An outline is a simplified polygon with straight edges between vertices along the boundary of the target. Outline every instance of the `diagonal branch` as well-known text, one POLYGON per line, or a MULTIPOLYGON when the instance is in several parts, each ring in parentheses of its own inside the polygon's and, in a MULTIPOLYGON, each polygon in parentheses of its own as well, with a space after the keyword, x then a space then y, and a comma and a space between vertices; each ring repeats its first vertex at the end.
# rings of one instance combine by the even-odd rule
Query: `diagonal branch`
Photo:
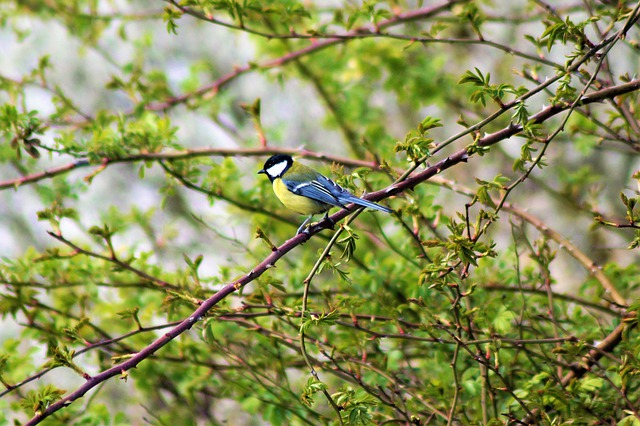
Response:
MULTIPOLYGON (((146 109, 153 111, 163 111, 173 106, 187 102, 193 97, 208 94, 215 95, 220 88, 243 74, 255 69, 266 69, 278 67, 304 56, 321 51, 331 46, 349 41, 349 38, 332 37, 319 41, 313 41, 307 46, 279 57, 259 64, 251 63, 237 67, 233 71, 206 85, 192 92, 177 96, 160 103, 148 105, 146 109)), ((401 14, 397 15, 374 26, 365 26, 356 28, 346 34, 354 35, 360 32, 372 32, 435 15, 449 9, 456 4, 465 2, 469 0, 448 0, 434 6, 428 6, 401 14)))

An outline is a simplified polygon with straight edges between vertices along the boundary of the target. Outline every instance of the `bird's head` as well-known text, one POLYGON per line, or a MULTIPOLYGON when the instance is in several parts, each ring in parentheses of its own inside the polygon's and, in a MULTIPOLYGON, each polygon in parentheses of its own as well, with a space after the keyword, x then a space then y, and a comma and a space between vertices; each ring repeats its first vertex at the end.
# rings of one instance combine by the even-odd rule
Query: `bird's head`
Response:
POLYGON ((266 174, 268 178, 272 181, 277 178, 281 177, 293 164, 293 160, 291 156, 284 154, 276 154, 269 158, 265 163, 262 169, 257 174, 266 174))

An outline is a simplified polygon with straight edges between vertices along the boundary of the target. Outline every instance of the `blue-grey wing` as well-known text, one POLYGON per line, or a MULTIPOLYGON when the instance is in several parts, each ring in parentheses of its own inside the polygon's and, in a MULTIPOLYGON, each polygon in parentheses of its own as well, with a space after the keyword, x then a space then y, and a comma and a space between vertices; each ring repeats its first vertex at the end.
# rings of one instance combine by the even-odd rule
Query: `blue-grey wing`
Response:
POLYGON ((297 195, 304 196, 323 203, 344 208, 346 203, 341 201, 343 194, 348 193, 341 187, 329 179, 319 174, 318 174, 314 180, 303 182, 297 182, 285 179, 282 180, 290 191, 297 195))
POLYGON ((338 207, 344 208, 348 210, 347 205, 353 203, 357 205, 374 209, 388 213, 392 213, 392 210, 376 203, 360 198, 352 194, 331 180, 317 173, 314 180, 303 182, 296 182, 285 179, 283 181, 289 190, 297 195, 308 197, 319 202, 338 207))

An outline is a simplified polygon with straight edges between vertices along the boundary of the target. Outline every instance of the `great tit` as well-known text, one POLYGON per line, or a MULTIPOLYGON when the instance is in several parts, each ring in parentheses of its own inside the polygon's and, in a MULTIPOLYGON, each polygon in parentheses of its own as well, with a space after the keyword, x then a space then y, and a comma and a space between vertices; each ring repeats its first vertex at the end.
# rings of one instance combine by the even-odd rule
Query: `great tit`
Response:
POLYGON ((389 213, 393 211, 378 204, 360 198, 352 194, 328 178, 311 168, 293 160, 291 156, 284 154, 277 154, 268 159, 258 174, 266 174, 272 183, 275 194, 284 205, 295 212, 309 216, 298 229, 297 234, 306 231, 305 227, 315 214, 325 212, 325 218, 328 218, 328 210, 334 206, 347 209, 346 205, 352 203, 360 206, 367 207, 389 213))

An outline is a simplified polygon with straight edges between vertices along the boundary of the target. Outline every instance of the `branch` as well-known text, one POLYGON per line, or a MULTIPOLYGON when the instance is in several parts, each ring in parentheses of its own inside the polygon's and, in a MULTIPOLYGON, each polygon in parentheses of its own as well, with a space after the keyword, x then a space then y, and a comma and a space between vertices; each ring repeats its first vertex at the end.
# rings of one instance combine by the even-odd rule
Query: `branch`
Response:
MULTIPOLYGON (((147 105, 146 109, 150 111, 163 111, 175 105, 185 103, 194 96, 199 96, 208 93, 215 95, 219 89, 227 84, 239 76, 255 69, 267 69, 281 66, 306 55, 318 52, 333 45, 346 42, 349 39, 333 37, 325 39, 319 42, 313 42, 307 46, 274 59, 266 61, 260 64, 252 63, 235 68, 233 71, 219 78, 213 82, 200 88, 193 92, 178 96, 161 103, 147 105)), ((386 28, 434 15, 448 9, 455 4, 468 1, 469 0, 449 0, 435 6, 426 7, 395 16, 377 25, 377 29, 373 26, 365 26, 354 29, 350 33, 378 31, 376 30, 386 28)))
POLYGON ((0 190, 11 188, 17 189, 20 186, 27 183, 32 183, 59 175, 67 173, 78 168, 89 166, 89 162, 85 159, 81 159, 68 164, 23 177, 0 182, 0 190))
POLYGON ((287 148, 271 148, 198 148, 189 150, 154 153, 134 154, 130 156, 118 158, 104 158, 100 164, 91 164, 85 159, 80 159, 68 164, 23 177, 0 182, 0 190, 18 187, 25 184, 33 183, 72 171, 83 167, 92 166, 106 167, 107 165, 152 160, 174 160, 194 158, 206 156, 213 156, 228 157, 232 156, 253 157, 259 157, 276 154, 287 154, 318 161, 329 161, 352 167, 366 167, 379 170, 379 162, 354 159, 311 151, 305 149, 287 148))
POLYGON ((200 12, 192 8, 180 5, 176 0, 163 0, 175 7, 183 13, 204 21, 227 28, 248 33, 269 39, 316 39, 320 38, 327 39, 333 44, 338 41, 359 38, 365 35, 379 32, 379 30, 405 23, 427 18, 446 10, 459 3, 466 3, 471 0, 449 0, 439 5, 433 6, 429 6, 403 13, 398 14, 376 25, 367 25, 356 28, 344 34, 299 34, 294 31, 287 34, 279 34, 269 33, 220 20, 211 15, 200 12))
MULTIPOLYGON (((140 328, 117 337, 109 337, 103 340, 99 340, 95 342, 90 342, 83 348, 75 351, 72 358, 75 358, 94 349, 114 344, 133 336, 143 333, 154 331, 175 326, 177 322, 170 323, 147 327, 140 328)), ((41 378, 58 367, 48 367, 32 375, 13 385, 9 385, 6 390, 0 392, 0 398, 33 381, 41 378)))
MULTIPOLYGON (((581 365, 576 364, 572 370, 564 376, 560 382, 563 388, 567 387, 571 382, 572 380, 580 378, 586 374, 593 365, 607 353, 611 351, 620 343, 627 324, 623 321, 610 334, 593 349, 589 351, 588 355, 583 357, 581 365)), ((520 422, 523 424, 537 424, 537 418, 540 413, 540 409, 533 409, 530 415, 520 422)))

